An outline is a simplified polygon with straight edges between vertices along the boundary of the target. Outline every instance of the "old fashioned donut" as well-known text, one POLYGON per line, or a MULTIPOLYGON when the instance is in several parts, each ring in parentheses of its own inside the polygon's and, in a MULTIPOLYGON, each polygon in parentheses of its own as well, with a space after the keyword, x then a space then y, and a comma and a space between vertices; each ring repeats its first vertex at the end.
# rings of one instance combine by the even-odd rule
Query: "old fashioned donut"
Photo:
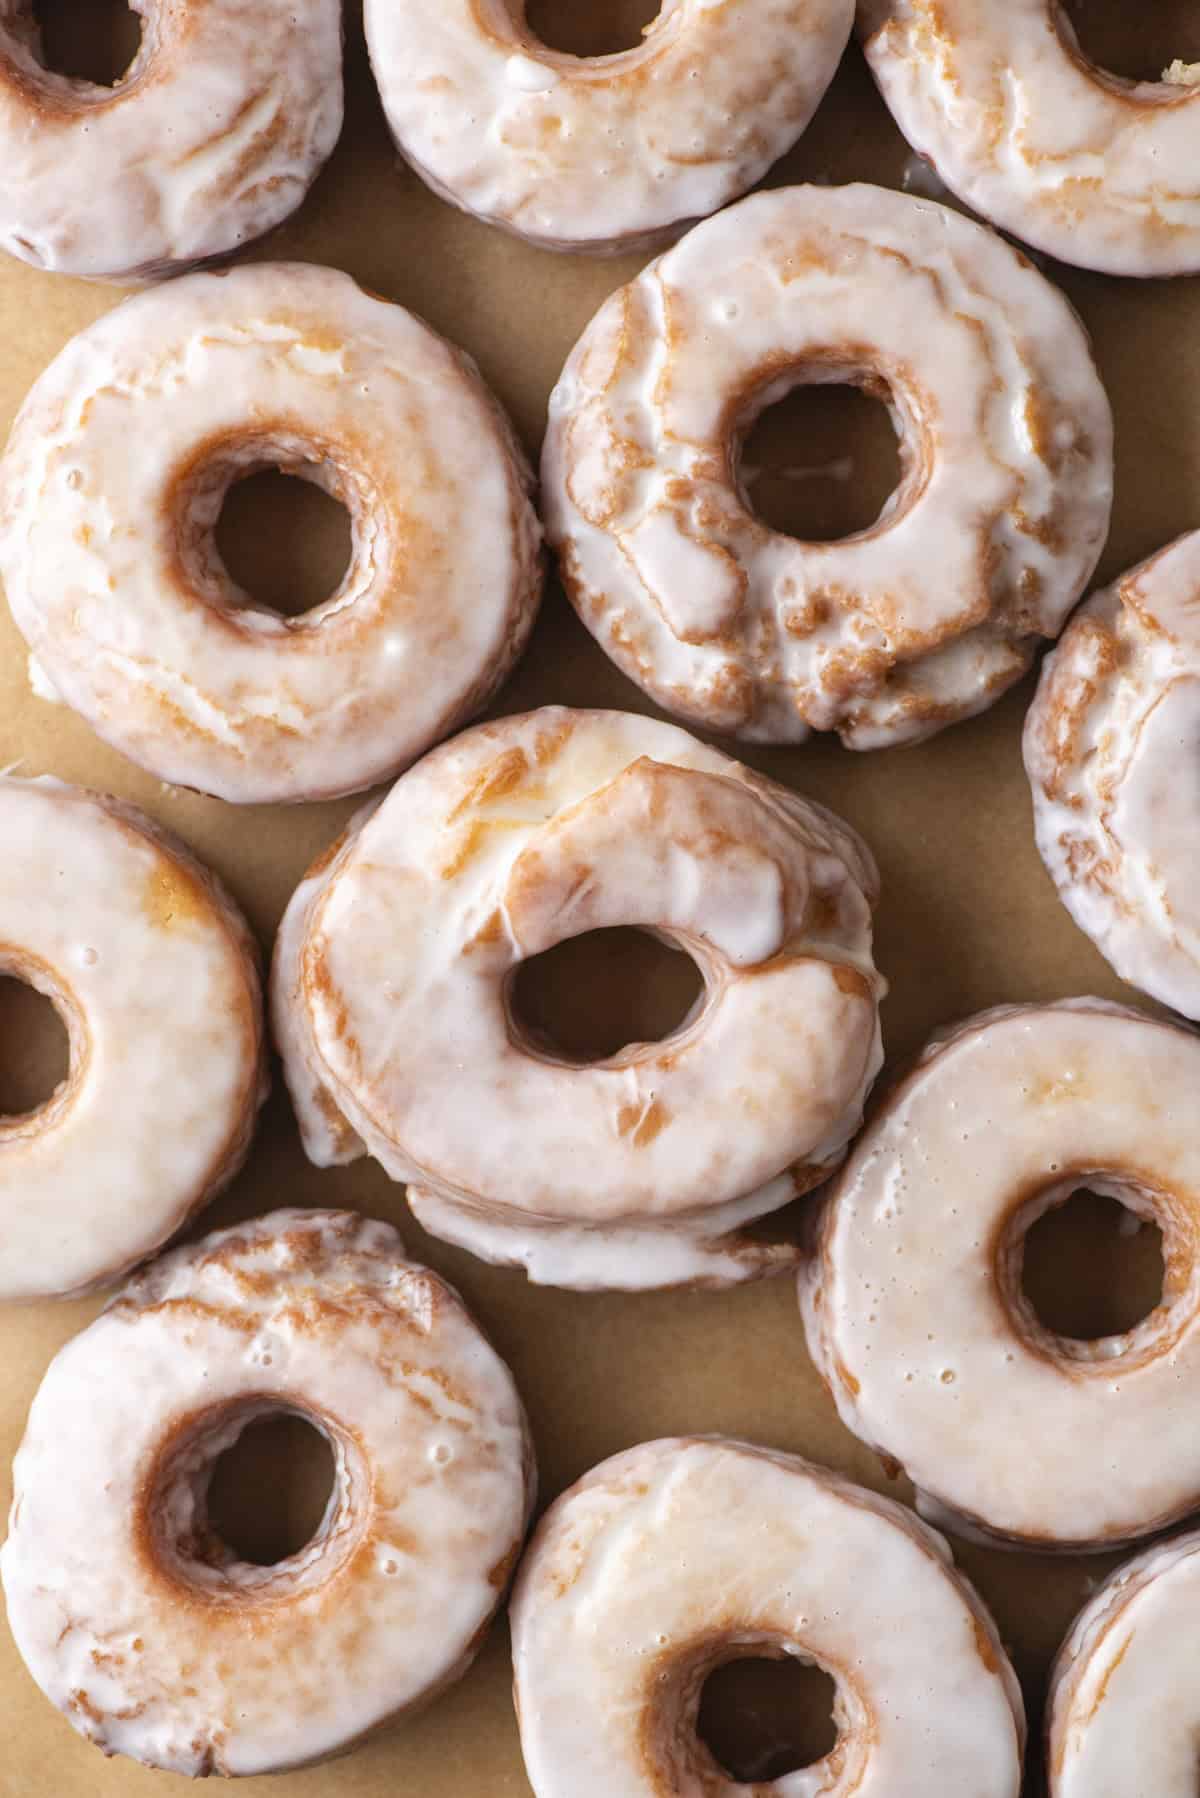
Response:
POLYGON ((1094 999, 984 1012, 933 1044, 865 1130, 819 1219, 817 1251, 799 1281, 809 1346, 847 1426, 909 1474, 919 1492, 919 1508, 961 1532, 1048 1549, 1110 1548, 1158 1529, 1200 1506, 1200 1446, 1191 1422, 1200 1388, 1200 1142, 1195 1127, 1200 1041, 1190 1030, 1094 999), (1021 1286, 1025 1235, 1037 1218, 1083 1187, 1109 1195, 1162 1229, 1165 1273, 1161 1303, 1129 1332, 1088 1341, 1054 1335, 1036 1316, 1021 1286))
POLYGON ((450 1286, 407 1259, 393 1228, 348 1213, 281 1211, 168 1254, 131 1282, 100 1318, 56 1355, 39 1388, 14 1466, 14 1503, 0 1563, 12 1635, 35 1681, 80 1733, 105 1751, 179 1773, 241 1775, 290 1769, 328 1756, 457 1679, 473 1659, 509 1577, 527 1522, 535 1478, 528 1429, 512 1379, 450 1286), (296 1554, 270 1567, 240 1562, 208 1524, 207 1493, 215 1462, 255 1419, 298 1414, 329 1439, 336 1473, 328 1507, 315 1537, 296 1554))
POLYGON ((549 1508, 522 1566, 512 1604, 515 1688, 526 1766, 536 1798, 729 1798, 750 1792, 802 1798, 916 1798, 955 1793, 977 1798, 1018 1798, 1025 1730, 1020 1690, 988 1614, 951 1559, 946 1543, 904 1508, 792 1456, 717 1438, 649 1442, 602 1463, 549 1508), (836 1681, 837 1746, 822 1761, 774 1782, 744 1786, 726 1775, 697 1734, 698 1703, 707 1674, 728 1660, 792 1656, 819 1666, 836 1681))
POLYGON ((1195 839, 1200 800, 1200 533, 1192 533, 1152 557, 1080 608, 1046 665, 1025 729, 1024 754, 1032 787, 1038 848, 1067 908, 1121 976, 1191 1018, 1200 1018, 1200 850, 1195 839))
POLYGON ((548 709, 474 728, 426 758, 310 872, 284 915, 272 975, 272 1017, 309 1157, 323 1166, 371 1153, 393 1179, 409 1183, 409 1202, 424 1227, 554 1285, 642 1287, 744 1279, 796 1260, 796 1245, 765 1242, 740 1228, 821 1182, 842 1157, 881 1059, 877 1008, 884 988, 871 960, 871 910, 877 879, 869 852, 845 824, 667 725, 627 714, 548 709), (659 1043, 632 1043, 609 1059, 579 1066, 528 1035, 510 1008, 517 965, 568 938, 619 924, 643 928, 690 953, 705 979, 705 993, 679 1031, 659 1043))
POLYGON ((522 650, 542 585, 538 525, 529 502, 530 477, 509 426, 469 360, 405 310, 372 297, 339 271, 301 264, 261 264, 222 275, 196 274, 128 301, 71 340, 35 385, 22 407, 0 469, 0 568, 14 617, 50 683, 108 742, 163 779, 238 802, 298 801, 355 791, 390 776, 485 703, 522 650), (350 511, 354 547, 344 581, 328 600, 296 618, 261 609, 228 575, 213 538, 225 495, 237 479, 273 466, 327 489, 350 511))
POLYGON ((617 54, 588 59, 560 53, 539 42, 525 23, 525 0, 366 0, 365 21, 372 64, 396 146, 430 187, 452 203, 547 249, 604 253, 652 246, 746 192, 804 132, 836 70, 852 28, 854 0, 666 0, 640 46, 617 54))
POLYGON ((256 949, 240 913, 218 882, 179 843, 131 806, 45 778, 29 781, 0 776, 0 973, 32 985, 53 1002, 69 1034, 69 1074, 42 1107, 22 1116, 0 1118, 0 1300, 30 1299, 78 1292, 115 1278, 158 1248, 233 1177, 245 1158, 266 1086, 261 1002, 256 949))
POLYGON ((111 88, 53 73, 44 63, 34 0, 8 0, 0 9, 0 247, 40 268, 94 279, 129 280, 154 277, 233 250, 280 224, 300 204, 340 135, 343 115, 341 7, 337 0, 311 0, 301 11, 278 0, 256 5, 230 0, 128 0, 143 25, 140 50, 123 77, 111 88))
POLYGON ((1039 638, 1056 635, 1094 567, 1107 533, 1112 487, 1112 418, 1081 325, 1065 299, 996 235, 931 202, 863 185, 838 189, 792 188, 756 195, 697 228, 603 306, 573 351, 552 397, 543 461, 545 517, 570 599, 606 652, 662 706, 691 723, 754 740, 793 742, 827 729, 858 749, 912 741, 983 709, 1027 670, 1039 638), (756 519, 739 474, 741 444, 757 416, 799 384, 858 384, 890 406, 904 477, 875 525, 840 542, 799 542, 756 519))
POLYGON ((1081 49, 1065 7, 1053 0, 858 0, 858 27, 868 63, 899 128, 947 186, 989 220, 1061 261, 1118 275, 1171 275, 1200 269, 1200 98, 1196 66, 1175 62, 1157 82, 1127 80, 1096 66, 1081 49))
POLYGON ((1049 1798, 1191 1798, 1196 1780, 1197 1683, 1192 1649, 1200 1590, 1200 1534, 1192 1533, 1153 1547, 1118 1569, 1098 1590, 1073 1624, 1053 1670, 1048 1711, 1049 1798))

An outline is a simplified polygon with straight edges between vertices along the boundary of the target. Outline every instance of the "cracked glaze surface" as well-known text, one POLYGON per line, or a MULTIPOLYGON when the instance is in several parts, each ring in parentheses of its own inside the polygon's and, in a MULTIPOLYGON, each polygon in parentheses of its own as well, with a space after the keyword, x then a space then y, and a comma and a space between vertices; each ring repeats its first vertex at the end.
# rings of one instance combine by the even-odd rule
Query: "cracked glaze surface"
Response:
POLYGON ((347 1213, 280 1211, 168 1254, 129 1284, 100 1318, 56 1355, 35 1398, 14 1469, 14 1503, 0 1564, 12 1633, 33 1677, 79 1732, 105 1750, 183 1774, 268 1772, 320 1760, 456 1679, 475 1654, 511 1571, 532 1503, 533 1463, 526 1421, 510 1376, 449 1286, 407 1259, 392 1227, 347 1213), (214 1461, 257 1416, 296 1412, 328 1437, 336 1469, 328 1509, 313 1541, 274 1568, 238 1562, 207 1525, 206 1495, 214 1461))
POLYGON ((309 1157, 326 1166, 370 1152, 393 1178, 409 1183, 412 1208, 425 1225, 491 1259, 523 1265, 533 1278, 570 1286, 646 1286, 746 1278, 794 1260, 797 1250, 740 1236, 738 1228, 819 1183, 842 1158, 881 1058, 877 1005, 885 988, 872 963, 870 913, 878 882, 869 852, 845 824, 668 725, 631 715, 551 708, 475 728, 429 756, 361 816, 296 891, 281 926, 272 975, 272 1018, 309 1157), (509 985, 519 963, 570 937, 621 924, 650 929, 694 957, 706 982, 702 1001, 674 1035, 583 1067, 526 1038, 508 1008, 509 985))
POLYGON ((1072 1625, 1052 1673, 1048 1714, 1048 1757, 1051 1798, 1192 1798, 1196 1783, 1197 1693, 1194 1658, 1190 1651, 1200 1597, 1200 1535, 1192 1533, 1158 1545, 1122 1566, 1103 1584, 1072 1625))
POLYGON ((43 65, 35 6, 29 0, 0 0, 0 247, 39 268, 95 279, 130 280, 153 277, 232 250, 270 230, 296 209, 336 142, 342 127, 342 24, 340 0, 255 0, 129 0, 142 25, 142 46, 127 72, 112 89, 53 73, 43 65))
POLYGON ((512 1604, 515 1685, 524 1754, 536 1798, 924 1798, 931 1792, 986 1798, 1018 1798, 1025 1730, 1020 1691, 984 1605, 958 1573, 943 1540, 905 1509, 803 1461, 722 1438, 649 1442, 602 1463, 551 1506, 522 1565, 512 1604), (696 1733, 700 1694, 707 1674, 730 1658, 793 1653, 822 1667, 837 1683, 838 1744, 823 1760, 771 1782, 739 1784, 723 1773, 696 1733))
POLYGON ((1066 907, 1121 976, 1192 1019, 1200 1018, 1200 850, 1196 842, 1200 809, 1200 533, 1192 533, 1147 560, 1081 607, 1045 667, 1026 725, 1023 752, 1032 787, 1037 845, 1066 907))
POLYGON ((1191 1422, 1200 1388, 1200 1154, 1195 1128, 1200 1041, 1192 1031, 1098 999, 984 1012, 934 1043, 864 1131, 819 1220, 817 1252, 799 1280, 809 1347, 848 1428, 905 1470, 918 1488, 920 1508, 958 1531, 1046 1550, 1110 1548, 1162 1527, 1200 1505, 1200 1448, 1191 1422), (1081 1187, 1109 1195, 1162 1229, 1164 1269, 1162 1302, 1128 1333, 1086 1341, 1058 1337, 1041 1324, 1020 1288, 1024 1236, 1039 1216, 1081 1187))
POLYGON ((30 1299, 76 1292, 114 1278, 159 1247, 231 1179, 244 1160, 266 1084, 257 952, 241 915, 219 884, 178 842, 129 805, 46 778, 31 782, 0 776, 0 973, 26 982, 53 1001, 69 1034, 70 1068, 58 1090, 36 1112, 0 1119, 0 1299, 30 1299))
POLYGON ((856 749, 910 742, 986 707, 1028 668, 1040 638, 1056 636, 1094 568, 1107 532, 1112 493, 1112 419, 1083 328, 1066 300, 997 235, 934 203, 859 184, 841 189, 791 188, 754 196, 700 226, 603 305, 573 352, 552 398, 543 462, 544 515, 570 599, 606 652, 661 705, 690 723, 751 739, 788 742, 828 729, 856 749), (859 383, 890 405, 899 440, 903 479, 874 527, 836 543, 801 543, 758 522, 739 479, 740 445, 757 415, 800 383, 859 383))
POLYGON ((602 252, 648 247, 747 191, 803 132, 835 72, 851 31, 854 0, 667 0, 641 45, 608 57, 581 59, 546 48, 524 25, 524 0, 366 0, 365 19, 371 60, 393 136, 403 154, 442 197, 547 249, 602 252))
POLYGON ((1200 268, 1200 69, 1174 62, 1159 82, 1133 82, 1099 69, 1082 53, 1066 11, 1052 0, 858 0, 858 28, 872 72, 903 133, 951 189, 989 220, 1063 261, 1117 275, 1172 275, 1200 268))
POLYGON ((50 684, 112 745, 165 780, 237 802, 297 801, 352 792, 390 776, 486 703, 525 645, 541 591, 540 530, 528 499, 531 478, 508 424, 469 360, 406 310, 369 295, 345 274, 310 264, 256 264, 225 274, 195 274, 130 300, 75 337, 40 377, 22 407, 0 469, 0 565, 13 615, 50 684), (321 484, 348 508, 354 536, 350 564, 337 592, 295 619, 259 607, 230 579, 212 537, 229 486, 266 466, 321 484))

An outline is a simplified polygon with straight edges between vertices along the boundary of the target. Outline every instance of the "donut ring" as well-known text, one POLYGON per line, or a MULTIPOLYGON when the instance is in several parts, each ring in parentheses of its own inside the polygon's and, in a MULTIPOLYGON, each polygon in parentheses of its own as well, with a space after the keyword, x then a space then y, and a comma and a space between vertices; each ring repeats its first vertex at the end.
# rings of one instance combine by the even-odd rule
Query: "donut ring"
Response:
POLYGON ((260 264, 220 275, 196 274, 128 301, 71 340, 28 394, 0 468, 0 565, 13 615, 50 684, 112 745, 162 779, 242 803, 309 800, 356 791, 390 776, 486 703, 524 647, 541 592, 540 531, 529 501, 531 478, 509 427, 470 360, 401 308, 373 298, 337 270, 299 264, 260 264), (295 619, 260 608, 229 577, 212 535, 232 483, 272 465, 325 488, 350 511, 355 547, 343 583, 327 601, 295 619), (119 446, 138 440, 136 458, 119 446))
POLYGON ((0 12, 0 247, 38 268, 99 280, 154 279, 189 264, 226 254, 277 226, 299 206, 340 135, 343 120, 341 7, 337 0, 311 0, 302 14, 279 5, 251 7, 240 0, 128 0, 144 27, 141 48, 124 76, 111 88, 53 73, 42 63, 40 30, 33 0, 7 0, 0 12))
POLYGON ((1046 665, 1025 728, 1024 755, 1032 787, 1037 845, 1066 907, 1121 977, 1192 1018, 1200 1018, 1200 860, 1193 842, 1200 805, 1200 782, 1193 765, 1200 742, 1200 533, 1192 533, 1152 557, 1080 608, 1046 665))
POLYGON ((835 730, 852 749, 911 742, 987 707, 1029 667, 1039 638, 1056 635, 1094 568, 1107 533, 1112 491, 1112 417, 1080 323, 1063 297, 997 236, 940 206, 860 184, 840 189, 792 188, 756 195, 697 228, 602 307, 574 350, 552 397, 543 460, 544 513, 569 597, 604 649, 658 704, 690 723, 753 740, 798 743, 815 730, 835 730), (798 385, 850 382, 887 401, 899 436, 903 480, 874 527, 836 543, 801 543, 755 519, 739 475, 740 443, 760 412, 798 385))
POLYGON ((1117 275, 1171 275, 1200 269, 1200 99, 1194 70, 1177 61, 1158 82, 1131 82, 1096 66, 1082 51, 1065 8, 1055 0, 936 0, 858 0, 858 30, 871 71, 902 133, 954 193, 995 224, 1064 262, 1117 275))
POLYGON ((550 1507, 523 1562, 511 1605, 515 1690, 526 1767, 536 1798, 728 1798, 752 1792, 852 1798, 923 1798, 930 1793, 1017 1798, 1026 1729, 1019 1687, 985 1607, 954 1566, 946 1543, 902 1507, 794 1457, 718 1438, 649 1442, 602 1463, 550 1507), (722 1662, 765 1656, 813 1661, 837 1681, 838 1744, 826 1759, 776 1782, 743 1786, 726 1775, 695 1732, 703 1681, 722 1662))
POLYGON ((42 1107, 23 1116, 0 1118, 0 1301, 75 1294, 116 1278, 162 1245, 225 1186, 242 1165, 267 1087, 257 952, 245 922, 220 884, 173 838, 128 804, 46 779, 0 778, 0 974, 17 977, 52 1000, 68 1032, 70 1072, 42 1107))
POLYGON ((583 60, 540 44, 525 24, 525 0, 365 0, 365 23, 371 62, 397 148, 431 188, 452 203, 545 249, 603 254, 652 247, 749 190, 803 133, 832 79, 851 33, 854 0, 666 0, 641 45, 619 54, 583 60))
POLYGON ((1195 1787, 1196 1693, 1194 1663, 1179 1654, 1181 1645, 1193 1641, 1197 1603, 1200 1599, 1200 1534, 1193 1533, 1153 1547, 1116 1571, 1098 1590, 1076 1620, 1060 1652, 1052 1675, 1048 1711, 1049 1798, 1131 1798, 1135 1794, 1154 1794, 1154 1798, 1189 1798, 1195 1787))
POLYGON ((796 1259, 798 1249, 741 1237, 738 1228, 821 1182, 842 1157, 881 1059, 877 1008, 884 987, 871 962, 870 911, 877 879, 868 851, 840 821, 665 724, 627 714, 548 709, 474 728, 422 761, 318 863, 292 899, 280 930, 272 975, 272 1018, 309 1157, 323 1166, 371 1153, 394 1180, 409 1182, 409 1201, 424 1227, 558 1285, 640 1287, 744 1279, 796 1259), (675 1035, 582 1067, 527 1037, 510 1010, 509 989, 519 963, 570 937, 619 924, 645 928, 689 952, 705 977, 706 995, 675 1035))
POLYGON ((450 1286, 406 1259, 393 1229, 348 1213, 281 1211, 169 1254, 138 1276, 93 1324, 58 1353, 42 1381, 14 1467, 14 1504, 0 1563, 12 1634, 34 1680, 77 1730, 106 1752, 193 1777, 278 1772, 326 1758, 456 1680, 473 1659, 509 1577, 528 1520, 535 1476, 527 1424, 512 1380, 450 1286), (297 1554, 269 1568, 240 1562, 209 1527, 205 1500, 214 1463, 253 1420, 281 1412, 302 1416, 329 1440, 335 1460, 334 1490, 316 1537, 297 1554))
POLYGON ((908 1474, 918 1489, 918 1509, 961 1532, 1048 1550, 1109 1548, 1159 1529, 1200 1506, 1200 1450, 1189 1424, 1200 1388, 1200 1147, 1194 1127, 1200 1041, 1191 1031, 1097 999, 985 1012, 934 1043, 866 1129, 819 1219, 817 1253, 799 1281, 809 1348, 847 1426, 908 1474), (1020 1288, 1025 1234, 1038 1217, 1083 1186, 1116 1198, 1163 1230, 1165 1275, 1161 1303, 1130 1332, 1089 1342, 1059 1337, 1042 1325, 1020 1288))

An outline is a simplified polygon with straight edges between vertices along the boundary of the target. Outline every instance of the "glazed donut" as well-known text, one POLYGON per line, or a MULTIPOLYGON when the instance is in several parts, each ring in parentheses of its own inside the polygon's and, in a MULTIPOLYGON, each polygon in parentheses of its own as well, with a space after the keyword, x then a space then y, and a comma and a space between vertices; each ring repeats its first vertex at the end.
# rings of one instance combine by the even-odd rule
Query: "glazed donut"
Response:
POLYGON ((819 1218, 816 1251, 799 1282, 810 1350, 848 1427, 914 1480, 921 1512, 961 1533, 1045 1550, 1110 1548, 1161 1528, 1200 1506, 1200 1445, 1190 1424, 1200 1387, 1200 1146, 1194 1127, 1200 1041, 1190 1030, 1094 999, 984 1012, 933 1044, 867 1127, 819 1218), (1061 1338, 1040 1323, 1021 1287, 1025 1235, 1037 1218, 1083 1187, 1112 1196, 1162 1230, 1165 1273, 1161 1303, 1130 1332, 1090 1341, 1061 1338))
POLYGON ((1048 1716, 1049 1798, 1190 1798, 1195 1791, 1197 1704, 1195 1664, 1190 1652, 1200 1594, 1200 1534, 1190 1534, 1154 1547, 1116 1571, 1081 1612, 1062 1647, 1052 1675, 1048 1716))
POLYGON ((487 702, 525 644, 541 590, 540 530, 529 502, 530 477, 509 426, 469 360, 402 308, 379 301, 336 270, 300 264, 257 265, 220 275, 196 274, 128 301, 71 340, 35 385, 21 410, 0 469, 0 565, 13 615, 49 683, 113 746, 161 778, 236 802, 299 801, 353 792, 390 776, 487 702), (226 493, 236 480, 272 465, 327 489, 350 511, 355 545, 344 580, 331 598, 296 619, 260 608, 230 579, 213 537, 226 493))
POLYGON ((425 1228, 555 1285, 644 1287, 743 1280, 797 1259, 796 1246, 766 1243, 741 1228, 822 1181, 842 1157, 881 1059, 877 1008, 884 988, 871 960, 871 907, 878 881, 867 849, 840 821, 665 724, 628 714, 549 709, 477 727, 423 760, 308 874, 284 915, 272 975, 273 1022, 309 1157, 323 1166, 371 1153, 393 1179, 409 1183, 409 1203, 425 1228), (643 928, 690 953, 704 976, 706 993, 677 1033, 658 1043, 633 1043, 609 1059, 578 1066, 529 1036, 511 1011, 509 992, 518 964, 568 938, 619 924, 643 928))
POLYGON ((1200 532, 1184 537, 1090 599, 1073 618, 1056 652, 1047 660, 1025 730, 1024 753, 1032 788, 1038 848, 1068 910, 1122 977, 1191 1018, 1200 1018, 1200 856, 1193 841, 1200 808, 1200 775, 1194 767, 1200 735, 1200 532))
POLYGON ((1200 268, 1200 99, 1196 68, 1176 61, 1159 82, 1128 81, 1096 66, 1082 51, 1065 8, 1055 0, 891 0, 858 0, 858 26, 869 67, 903 134, 950 189, 990 221, 1064 262, 1117 275, 1147 276, 1186 273, 1200 268))
POLYGON ((851 33, 855 0, 666 0, 640 46, 615 55, 585 59, 553 51, 535 38, 525 23, 525 0, 365 0, 365 22, 371 61, 396 146, 428 185, 448 201, 545 249, 599 253, 648 248, 748 191, 803 133, 831 81, 851 33))
POLYGON ((124 76, 111 88, 59 75, 45 67, 34 0, 5 0, 0 6, 0 247, 38 268, 90 278, 125 281, 157 277, 189 264, 228 253, 277 226, 298 207, 337 141, 343 119, 341 7, 337 0, 310 0, 302 15, 281 0, 250 5, 241 0, 128 0, 143 25, 141 48, 124 76))
POLYGON ((946 1543, 902 1507, 794 1457, 718 1438, 649 1442, 602 1463, 550 1507, 523 1562, 512 1603, 515 1690, 525 1761, 536 1798, 729 1798, 750 1792, 806 1798, 924 1798, 929 1793, 1018 1798, 1025 1730, 1020 1690, 987 1611, 954 1566, 946 1543), (838 1745, 821 1762, 769 1784, 741 1785, 726 1775, 696 1733, 703 1681, 721 1663, 766 1656, 815 1662, 837 1682, 838 1745))
POLYGON ((189 1776, 263 1774, 323 1760, 457 1679, 473 1659, 510 1575, 527 1522, 535 1479, 527 1424, 511 1378, 450 1286, 405 1258, 395 1230, 348 1213, 281 1211, 169 1254, 133 1280, 100 1318, 59 1352, 42 1380, 14 1466, 14 1502, 0 1563, 12 1635, 36 1683, 80 1733, 107 1752, 189 1776), (281 1413, 301 1416, 330 1441, 335 1485, 317 1535, 296 1554, 270 1567, 240 1562, 209 1526, 206 1495, 215 1462, 253 1421, 281 1413))
POLYGON ((1081 325, 1064 298, 996 235, 937 205, 861 184, 841 189, 793 188, 756 195, 702 225, 603 305, 576 347, 552 396, 543 459, 544 514, 569 597, 605 651, 664 708, 697 725, 754 740, 798 742, 814 731, 834 730, 854 749, 909 742, 983 709, 1028 669, 1039 637, 1056 635, 1096 564, 1108 527, 1112 488, 1112 418, 1081 325), (899 439, 903 481, 873 527, 837 543, 801 543, 756 520, 739 476, 740 445, 757 416, 798 384, 855 383, 888 403, 899 439))
POLYGON ((216 880, 175 840, 130 805, 45 778, 29 782, 0 775, 0 973, 23 981, 53 1001, 69 1036, 70 1066, 65 1080, 39 1110, 0 1120, 0 1300, 70 1295, 113 1279, 157 1249, 225 1186, 243 1163, 267 1085, 257 951, 240 913, 216 880))

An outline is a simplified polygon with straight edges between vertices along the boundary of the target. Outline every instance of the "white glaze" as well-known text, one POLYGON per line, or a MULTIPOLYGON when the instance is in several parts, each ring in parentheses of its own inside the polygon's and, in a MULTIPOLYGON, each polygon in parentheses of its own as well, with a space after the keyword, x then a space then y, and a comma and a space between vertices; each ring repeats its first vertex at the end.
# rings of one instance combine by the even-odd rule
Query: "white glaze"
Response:
POLYGON ((384 1720, 430 1696, 464 1671, 500 1598, 527 1521, 534 1483, 527 1423, 511 1378, 454 1293, 435 1274, 406 1260, 394 1229, 347 1213, 280 1211, 169 1254, 132 1282, 96 1322, 59 1352, 42 1381, 14 1467, 14 1503, 0 1564, 12 1633, 34 1679, 79 1731, 103 1749, 182 1774, 254 1774, 298 1766, 335 1753, 384 1720), (213 1462, 256 1416, 297 1411, 328 1436, 335 1455, 335 1485, 318 1535, 296 1555, 270 1569, 239 1562, 206 1531, 206 1493, 213 1462))
POLYGON ((648 247, 747 191, 802 134, 833 76, 851 31, 854 0, 668 0, 640 46, 614 55, 581 60, 538 43, 524 24, 524 0, 366 0, 365 21, 372 64, 393 136, 408 161, 440 196, 547 249, 602 252, 648 247))
POLYGON ((32 0, 0 0, 0 247, 40 268, 96 279, 125 280, 154 277, 237 248, 280 224, 301 202, 340 135, 343 115, 341 7, 338 0, 309 0, 302 13, 286 0, 129 0, 142 25, 142 45, 131 67, 113 89, 51 73, 41 62, 40 36, 32 0))
POLYGON ((0 565, 14 617, 54 687, 107 741, 163 779, 239 802, 296 801, 355 791, 391 775, 486 702, 525 645, 540 591, 539 528, 528 499, 530 477, 509 426, 469 360, 402 308, 377 300, 340 271, 303 264, 258 264, 222 275, 196 274, 128 301, 71 340, 27 396, 0 468, 0 565), (278 466, 329 489, 351 512, 354 551, 342 584, 330 599, 296 619, 261 609, 228 577, 212 536, 228 487, 263 466, 278 466))
POLYGON ((1200 1710, 1193 1645, 1200 1594, 1200 1535, 1191 1534, 1157 1545, 1120 1568, 1103 1584, 1073 1624, 1056 1663, 1051 1680, 1048 1749, 1051 1798, 1192 1798, 1196 1788, 1196 1739, 1200 1710))
POLYGON ((117 1276, 155 1250, 221 1189, 242 1164, 266 1086, 260 994, 255 951, 248 929, 228 896, 179 843, 130 806, 50 780, 0 778, 0 972, 24 980, 55 1002, 69 1031, 71 1062, 66 1080, 39 1111, 0 1121, 0 1299, 26 1299, 75 1292, 117 1276))
POLYGON ((1180 539, 1089 600, 1074 616, 1056 652, 1047 661, 1026 724, 1023 753, 1033 792, 1036 835, 1040 852, 1068 910, 1121 976, 1191 1018, 1200 1018, 1200 854, 1196 828, 1200 815, 1200 532, 1180 539))
POLYGON ((779 1263, 781 1253, 739 1242, 735 1227, 818 1183, 842 1157, 881 1059, 877 1013, 883 985, 871 962, 870 909, 877 883, 869 853, 844 824, 667 725, 630 715, 549 709, 470 730, 408 772, 378 809, 368 809, 296 892, 280 929, 272 977, 273 1021, 309 1156, 324 1166, 369 1151, 394 1179, 413 1183, 422 1220, 485 1254, 567 1285, 613 1284, 616 1241, 598 1241, 596 1230, 627 1231, 639 1258, 619 1284, 673 1284, 686 1262, 696 1278, 743 1277, 779 1263), (664 1043, 631 1045, 610 1060, 578 1068, 524 1042, 510 1015, 506 992, 518 963, 568 937, 619 924, 647 927, 682 946, 700 965, 708 991, 699 1012, 664 1043))
POLYGON ((1056 635, 1095 566, 1107 532, 1112 490, 1112 417, 1080 323, 1062 296, 995 234, 932 202, 861 186, 785 189, 754 196, 702 225, 605 303, 575 348, 552 397, 543 461, 544 516, 570 598, 603 647, 658 703, 689 722, 756 740, 800 741, 814 730, 836 730, 852 748, 909 742, 987 706, 1028 668, 1039 638, 1056 635), (899 437, 904 478, 874 527, 837 543, 801 543, 758 522, 738 476, 739 443, 757 415, 798 384, 860 381, 888 400, 899 437))
POLYGON ((979 1798, 1018 1798, 1025 1730, 1020 1691, 983 1604, 954 1568, 946 1544, 901 1507, 798 1459, 711 1437, 646 1443, 599 1465, 550 1508, 522 1565, 512 1604, 515 1685, 524 1756, 536 1798, 730 1798, 752 1791, 768 1798, 918 1798, 954 1794, 979 1798), (823 1761, 769 1783, 741 1786, 722 1773, 695 1733, 702 1681, 722 1661, 767 1649, 816 1662, 838 1682, 839 1744, 823 1761))
POLYGON ((934 1045, 864 1131, 820 1218, 818 1251, 799 1283, 809 1346, 848 1428, 904 1467, 938 1520, 959 1517, 986 1534, 1050 1549, 1105 1548, 1149 1533, 1200 1505, 1200 1445, 1190 1422, 1200 1393, 1200 1148, 1194 1125, 1200 1069, 1200 1038, 1181 1027, 1091 999, 983 1013, 934 1045), (1108 1193, 1159 1223, 1164 1235, 1163 1303, 1126 1335, 1069 1343, 1042 1327, 1020 1291, 1020 1243, 1037 1216, 1081 1187, 1108 1193))
POLYGON ((1200 99, 1191 70, 1176 62, 1160 82, 1130 82, 1095 67, 1081 52, 1065 9, 1048 0, 858 0, 858 28, 872 72, 903 133, 953 191, 991 221, 1065 262, 1120 275, 1169 275, 1200 268, 1200 99))

